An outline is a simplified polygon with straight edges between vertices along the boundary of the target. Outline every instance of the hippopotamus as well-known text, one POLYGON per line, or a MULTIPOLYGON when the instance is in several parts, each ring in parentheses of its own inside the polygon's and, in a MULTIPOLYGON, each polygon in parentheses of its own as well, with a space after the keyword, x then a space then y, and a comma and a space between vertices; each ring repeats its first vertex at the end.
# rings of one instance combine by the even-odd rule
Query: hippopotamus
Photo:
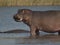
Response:
POLYGON ((42 31, 50 33, 58 32, 59 36, 60 34, 60 11, 58 10, 54 10, 40 11, 34 11, 30 9, 18 9, 17 13, 16 14, 15 13, 13 17, 16 22, 22 22, 29 26, 30 28, 30 35, 33 36, 39 35, 39 31, 42 31))

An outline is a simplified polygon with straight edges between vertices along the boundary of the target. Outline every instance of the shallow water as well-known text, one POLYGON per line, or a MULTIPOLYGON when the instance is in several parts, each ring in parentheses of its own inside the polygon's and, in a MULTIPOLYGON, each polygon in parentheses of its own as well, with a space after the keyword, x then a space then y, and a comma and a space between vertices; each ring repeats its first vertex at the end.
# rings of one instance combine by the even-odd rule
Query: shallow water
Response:
MULTIPOLYGON (((29 39, 30 33, 0 33, 0 45, 60 45, 60 36, 57 35, 57 33, 52 33, 52 34, 44 32, 40 32, 40 36, 36 39, 32 38, 34 39, 30 39, 30 37, 29 39)), ((16 22, 13 20, 13 16, 17 11, 19 9, 24 9, 22 8, 29 9, 36 11, 40 11, 38 10, 42 11, 51 10, 60 10, 60 6, 35 6, 27 7, 29 6, 24 6, 22 7, 0 7, 0 31, 2 32, 16 29, 20 29, 29 30, 29 27, 22 22, 16 22)))
POLYGON ((30 34, 28 33, 15 33, 17 34, 11 33, 10 34, 6 33, 5 34, 3 33, 1 34, 0 35, 0 45, 60 45, 60 36, 59 36, 55 34, 49 34, 41 35, 37 38, 30 38, 30 34))

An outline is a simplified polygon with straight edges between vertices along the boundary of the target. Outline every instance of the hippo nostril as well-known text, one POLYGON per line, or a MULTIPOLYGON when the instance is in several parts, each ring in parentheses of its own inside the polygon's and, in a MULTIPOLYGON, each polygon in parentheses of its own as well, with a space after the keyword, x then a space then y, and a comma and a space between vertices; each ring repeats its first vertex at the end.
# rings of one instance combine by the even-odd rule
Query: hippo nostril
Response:
POLYGON ((20 20, 20 18, 17 18, 17 20, 20 20))
POLYGON ((18 20, 19 20, 21 19, 16 16, 13 16, 13 19, 18 20))

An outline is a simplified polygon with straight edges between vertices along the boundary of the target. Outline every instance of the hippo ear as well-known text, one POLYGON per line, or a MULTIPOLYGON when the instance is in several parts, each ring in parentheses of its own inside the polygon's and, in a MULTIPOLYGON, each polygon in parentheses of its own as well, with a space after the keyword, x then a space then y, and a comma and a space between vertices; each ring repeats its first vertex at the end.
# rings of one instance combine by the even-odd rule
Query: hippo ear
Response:
POLYGON ((27 12, 27 14, 32 13, 32 10, 26 9, 19 9, 17 13, 18 13, 26 14, 27 12))
POLYGON ((32 13, 32 10, 26 9, 21 11, 23 12, 22 13, 24 14, 29 13, 27 14, 32 13))

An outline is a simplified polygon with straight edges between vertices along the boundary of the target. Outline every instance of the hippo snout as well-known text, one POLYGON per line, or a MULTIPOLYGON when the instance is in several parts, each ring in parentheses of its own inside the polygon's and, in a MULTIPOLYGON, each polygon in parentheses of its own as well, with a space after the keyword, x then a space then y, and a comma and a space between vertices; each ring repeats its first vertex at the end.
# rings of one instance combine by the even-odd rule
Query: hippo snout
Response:
POLYGON ((16 22, 19 22, 20 18, 19 19, 17 15, 14 15, 13 18, 16 22))

